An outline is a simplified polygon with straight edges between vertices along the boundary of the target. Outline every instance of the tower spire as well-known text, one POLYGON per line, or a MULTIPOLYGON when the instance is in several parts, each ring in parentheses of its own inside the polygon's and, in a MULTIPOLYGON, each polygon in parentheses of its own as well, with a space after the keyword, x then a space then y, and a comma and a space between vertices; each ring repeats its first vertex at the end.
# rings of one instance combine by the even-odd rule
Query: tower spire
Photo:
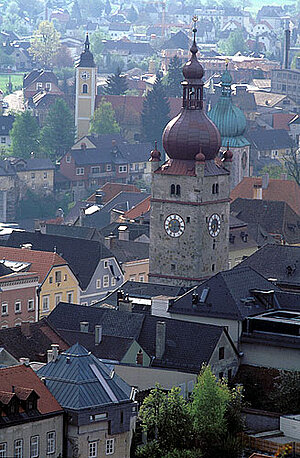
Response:
POLYGON ((196 42, 197 25, 198 17, 196 16, 194 16, 192 20, 193 20, 194 25, 192 30, 193 34, 193 41, 192 45, 190 49, 191 54, 192 52, 192 57, 190 58, 196 58, 196 55, 198 51, 198 48, 196 42))
POLYGON ((88 32, 86 34, 85 44, 84 42, 85 48, 85 49, 83 50, 88 51, 90 47, 90 44, 88 32))

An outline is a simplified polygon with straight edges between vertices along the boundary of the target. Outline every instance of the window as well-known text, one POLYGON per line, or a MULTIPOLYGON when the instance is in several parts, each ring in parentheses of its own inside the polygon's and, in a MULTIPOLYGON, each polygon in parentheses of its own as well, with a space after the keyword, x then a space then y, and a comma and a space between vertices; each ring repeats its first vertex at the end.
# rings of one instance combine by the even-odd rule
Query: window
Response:
POLYGON ((103 288, 109 287, 109 277, 108 275, 104 275, 103 278, 103 288))
POLYGON ((15 304, 15 313, 21 313, 21 301, 16 301, 15 304))
POLYGON ((122 173, 127 172, 127 165, 123 165, 119 166, 119 173, 122 173))
POLYGON ((96 174, 100 173, 100 167, 91 167, 91 172, 92 174, 96 174))
POLYGON ((2 442, 1 444, 0 442, 0 458, 6 458, 7 454, 6 456, 7 448, 7 444, 6 442, 2 442))
POLYGON ((94 442, 90 442, 89 445, 89 453, 88 457, 90 458, 94 458, 97 457, 97 443, 95 440, 94 442))
POLYGON ((108 261, 104 261, 104 268, 108 268, 108 261))
POLYGON ((71 157, 72 156, 68 155, 66 157, 66 163, 70 163, 71 161, 71 157))
POLYGON ((19 439, 14 441, 14 458, 23 458, 23 439, 19 439))
POLYGON ((111 280, 111 285, 112 287, 116 286, 116 281, 115 277, 112 277, 111 280))
POLYGON ((47 433, 47 454, 54 454, 55 452, 56 445, 56 441, 55 432, 53 431, 47 433))
POLYGON ((68 277, 67 274, 64 274, 64 281, 67 281, 68 277))
POLYGON ((114 454, 114 443, 115 439, 114 438, 112 439, 107 439, 106 442, 106 455, 109 455, 114 454))
POLYGON ((35 190, 35 186, 34 182, 31 186, 31 189, 34 190, 35 190))
POLYGON ((49 311, 49 296, 43 296, 42 301, 42 311, 45 312, 49 311))
POLYGON ((189 223, 190 223, 190 219, 189 215, 186 219, 186 222, 189 223))
POLYGON ((171 196, 174 195, 175 195, 175 184, 172 184, 171 187, 170 192, 171 196))
POLYGON ((215 264, 212 264, 211 269, 213 273, 215 270, 215 264))
POLYGON ((145 280, 144 275, 139 275, 139 282, 144 282, 145 280))
POLYGON ((56 271, 55 274, 55 282, 57 283, 61 282, 61 271, 56 271))
POLYGON ((111 171, 112 169, 111 164, 107 164, 106 167, 106 171, 111 171))
POLYGON ((49 283, 52 284, 53 282, 53 277, 49 277, 49 283))
POLYGON ((42 82, 37 82, 36 85, 36 90, 42 89, 43 87, 43 86, 42 82))
POLYGON ((87 94, 88 92, 88 85, 87 84, 83 84, 82 87, 82 93, 87 94))
POLYGON ((1 143, 4 144, 6 143, 6 137, 1 137, 1 143))
POLYGON ((4 315, 8 315, 8 304, 6 303, 2 303, 1 308, 1 313, 2 317, 4 315))
POLYGON ((219 350, 219 360, 225 359, 224 358, 225 354, 225 350, 224 347, 220 347, 219 350))
POLYGON ((34 309, 34 299, 29 299, 28 302, 28 311, 33 311, 34 309))
POLYGON ((46 91, 51 91, 51 82, 47 82, 46 81, 45 86, 46 91))
POLYGON ((84 175, 84 168, 76 168, 76 175, 84 175))
POLYGON ((61 301, 61 294, 55 294, 55 306, 57 306, 61 301))
POLYGON ((67 301, 68 303, 72 303, 73 301, 73 292, 71 291, 69 292, 67 292, 67 301))
POLYGON ((32 436, 30 440, 30 458, 35 458, 39 456, 39 436, 32 436))
POLYGON ((47 172, 44 172, 43 175, 44 179, 47 179, 47 172))
POLYGON ((179 196, 181 195, 181 189, 180 185, 176 185, 176 195, 179 196))
POLYGON ((97 279, 96 282, 96 288, 99 289, 101 288, 101 279, 97 279))
POLYGON ((31 173, 31 178, 34 179, 35 179, 35 173, 33 173, 35 172, 31 173))

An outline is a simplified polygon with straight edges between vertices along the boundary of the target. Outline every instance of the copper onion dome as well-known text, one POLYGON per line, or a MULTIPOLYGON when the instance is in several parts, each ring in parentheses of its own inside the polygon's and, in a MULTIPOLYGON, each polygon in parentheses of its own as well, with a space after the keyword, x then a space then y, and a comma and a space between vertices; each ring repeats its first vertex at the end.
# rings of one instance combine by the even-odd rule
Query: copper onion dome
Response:
POLYGON ((217 156, 221 143, 220 133, 214 123, 208 117, 203 110, 203 83, 202 79, 204 71, 196 56, 198 49, 196 43, 196 36, 197 28, 193 29, 194 36, 193 43, 190 49, 191 55, 190 60, 183 66, 183 74, 186 79, 182 82, 183 90, 182 107, 180 113, 166 125, 163 135, 163 145, 170 159, 189 160, 195 160, 195 156, 200 152, 204 155, 205 160, 212 160, 217 156))

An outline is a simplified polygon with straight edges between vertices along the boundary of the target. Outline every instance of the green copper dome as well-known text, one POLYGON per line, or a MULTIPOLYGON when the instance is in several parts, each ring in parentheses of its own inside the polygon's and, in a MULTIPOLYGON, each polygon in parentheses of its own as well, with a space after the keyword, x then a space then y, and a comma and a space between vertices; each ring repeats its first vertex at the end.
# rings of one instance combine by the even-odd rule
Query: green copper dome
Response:
POLYGON ((217 127, 221 134, 222 146, 237 147, 241 147, 249 145, 248 140, 243 135, 246 128, 246 118, 244 114, 237 106, 233 104, 231 96, 231 86, 232 78, 226 66, 226 69, 222 75, 221 79, 222 93, 216 105, 209 111, 208 115, 217 127))

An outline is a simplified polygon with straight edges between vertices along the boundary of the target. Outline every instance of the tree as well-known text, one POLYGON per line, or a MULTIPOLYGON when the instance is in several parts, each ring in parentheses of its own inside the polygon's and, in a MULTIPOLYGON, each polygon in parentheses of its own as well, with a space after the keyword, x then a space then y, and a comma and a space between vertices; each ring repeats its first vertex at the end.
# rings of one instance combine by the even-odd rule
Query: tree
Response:
POLYGON ((52 22, 46 21, 41 21, 38 28, 34 33, 33 39, 31 41, 31 45, 28 51, 33 56, 34 60, 45 68, 51 66, 54 58, 58 52, 60 47, 60 34, 55 28, 52 22))
POLYGON ((56 55, 53 57, 52 62, 55 67, 60 68, 64 68, 69 67, 69 68, 73 67, 73 59, 70 52, 69 48, 64 45, 59 48, 59 49, 56 55))
POLYGON ((159 76, 158 76, 152 90, 148 92, 143 102, 143 108, 141 116, 143 138, 148 141, 154 144, 156 139, 161 146, 162 134, 163 130, 169 120, 169 112, 170 110, 168 98, 166 96, 165 89, 159 76))
POLYGON ((31 152, 38 152, 40 148, 39 139, 40 135, 40 131, 38 123, 35 117, 33 117, 29 111, 27 111, 20 113, 16 114, 15 120, 13 124, 12 129, 10 133, 12 145, 12 151, 15 156, 25 158, 25 159, 30 158, 31 152))
POLYGON ((75 137, 75 128, 73 116, 65 101, 62 99, 57 99, 51 107, 45 122, 45 126, 41 129, 41 145, 43 149, 51 158, 56 159, 60 157, 73 146, 75 137))
POLYGON ((285 166, 287 170, 289 175, 295 180, 298 185, 300 185, 300 150, 296 148, 292 148, 291 152, 288 154, 284 156, 285 164, 285 166))
POLYGON ((155 389, 151 390, 150 394, 146 397, 140 410, 140 417, 142 422, 142 426, 147 435, 151 439, 153 449, 157 448, 159 452, 159 458, 164 453, 175 449, 180 450, 188 448, 190 432, 190 417, 187 403, 180 394, 180 388, 174 386, 167 395, 158 384, 155 389))
POLYGON ((181 84, 180 84, 183 79, 182 70, 182 60, 175 55, 170 61, 166 78, 166 86, 168 93, 169 96, 178 97, 182 96, 181 95, 181 84))
POLYGON ((104 42, 103 42, 107 37, 104 33, 99 30, 96 30, 91 36, 91 47, 95 61, 97 65, 100 65, 102 57, 103 57, 102 54, 104 46, 104 42))
POLYGON ((271 398, 274 406, 274 410, 279 412, 283 414, 289 413, 291 414, 299 412, 300 406, 300 371, 280 371, 280 374, 276 381, 274 385, 274 389, 272 392, 271 398))
POLYGON ((220 40, 219 44, 219 48, 222 53, 229 56, 235 55, 237 52, 241 52, 243 54, 249 51, 246 44, 244 37, 243 31, 241 29, 237 29, 235 30, 230 32, 230 33, 229 37, 225 40, 220 40))
POLYGON ((106 81, 105 93, 111 95, 121 95, 125 93, 128 88, 126 77, 127 76, 121 76, 121 69, 118 67, 114 74, 108 77, 106 81))
POLYGON ((120 127, 116 120, 114 111, 111 103, 103 99, 98 108, 95 110, 94 115, 91 121, 90 132, 93 133, 99 134, 120 133, 120 127))

